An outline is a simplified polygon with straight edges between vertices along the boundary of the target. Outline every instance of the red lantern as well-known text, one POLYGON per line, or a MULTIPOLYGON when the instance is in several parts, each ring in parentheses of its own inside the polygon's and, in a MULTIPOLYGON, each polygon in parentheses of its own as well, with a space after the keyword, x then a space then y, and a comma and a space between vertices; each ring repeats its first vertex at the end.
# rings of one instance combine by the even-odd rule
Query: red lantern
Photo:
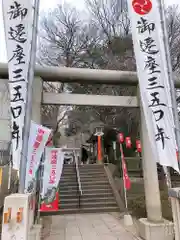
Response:
POLYGON ((137 152, 141 153, 142 149, 141 148, 141 144, 140 140, 136 140, 136 144, 137 152))
POLYGON ((131 138, 130 137, 126 137, 126 148, 131 148, 132 144, 131 142, 131 138))
POLYGON ((120 143, 123 143, 124 141, 124 137, 123 133, 119 133, 119 139, 120 143))

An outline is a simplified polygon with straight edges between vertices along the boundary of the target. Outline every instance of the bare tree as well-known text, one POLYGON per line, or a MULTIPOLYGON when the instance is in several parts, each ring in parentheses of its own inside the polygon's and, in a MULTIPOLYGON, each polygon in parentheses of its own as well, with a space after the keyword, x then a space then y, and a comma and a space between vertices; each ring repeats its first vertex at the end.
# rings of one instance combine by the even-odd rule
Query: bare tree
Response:
POLYGON ((104 0, 100 1, 96 0, 87 0, 87 5, 89 9, 91 16, 92 22, 97 29, 99 35, 103 44, 101 55, 103 57, 102 60, 101 68, 120 70, 135 70, 135 63, 133 49, 131 34, 130 29, 130 21, 128 16, 127 5, 126 1, 122 0, 104 0))
MULTIPOLYGON (((130 21, 128 15, 126 0, 87 0, 87 4, 89 12, 89 22, 81 18, 79 13, 68 5, 59 5, 53 10, 41 17, 41 29, 39 55, 40 62, 45 64, 58 66, 61 65, 69 67, 81 67, 94 68, 135 71, 136 67, 132 41, 130 21)), ((95 116, 97 120, 113 126, 121 125, 125 125, 130 133, 136 134, 132 129, 138 129, 139 119, 139 115, 137 109, 86 107, 73 107, 72 110, 86 112, 86 116, 95 116)), ((66 91, 74 93, 95 94, 118 95, 136 95, 136 88, 132 87, 109 86, 103 85, 65 84, 60 87, 56 87, 55 91, 59 92, 66 91)), ((180 56, 179 45, 179 34, 180 26, 178 9, 174 6, 167 9, 167 18, 169 38, 172 60, 173 70, 179 72, 179 60, 180 56)), ((75 122, 71 116, 71 121, 74 127, 75 122)), ((75 128, 79 129, 78 124, 75 128)))
POLYGON ((167 26, 169 41, 170 51, 171 55, 172 65, 173 71, 180 72, 180 47, 179 49, 180 43, 180 17, 179 6, 175 5, 168 7, 166 11, 167 22, 167 26))
MULTIPOLYGON (((39 47, 38 54, 38 62, 43 65, 60 66, 58 65, 69 67, 92 67, 89 65, 93 64, 88 60, 88 52, 89 46, 94 46, 97 40, 96 35, 96 30, 89 23, 80 19, 80 14, 76 10, 76 9, 65 3, 64 5, 58 5, 55 9, 43 14, 41 17, 40 24, 39 47)), ((59 106, 43 106, 42 108, 43 122, 47 123, 48 121, 49 126, 53 127, 54 131, 57 131, 58 127, 61 122, 57 121, 58 116, 59 112, 59 106)), ((70 89, 67 84, 44 83, 44 91, 54 92, 61 93, 70 89)))
MULTIPOLYGON (((90 12, 90 18, 89 22, 85 21, 79 17, 79 15, 75 9, 66 4, 64 5, 59 5, 54 10, 49 12, 41 17, 41 28, 39 54, 39 62, 44 64, 57 66, 62 65, 68 67, 80 67, 128 70, 135 70, 135 65, 133 55, 131 35, 129 35, 130 27, 130 22, 127 16, 127 9, 122 0, 105 1, 89 0, 88 4, 90 12)), ((127 88, 124 92, 124 88, 102 85, 96 85, 72 84, 64 85, 62 89, 59 88, 53 89, 52 83, 47 86, 44 86, 45 90, 58 92, 67 91, 74 93, 97 94, 108 94, 113 95, 134 94, 134 88, 127 88)), ((87 115, 91 116, 92 110, 98 121, 107 122, 111 122, 115 123, 118 116, 120 113, 123 117, 125 112, 123 109, 112 108, 85 107, 87 108, 78 107, 74 107, 75 110, 81 111, 85 111, 87 115)), ((43 107, 45 118, 56 119, 57 107, 48 106, 43 107)))
POLYGON ((40 27, 41 31, 40 36, 39 57, 39 61, 43 62, 43 64, 54 65, 58 66, 60 65, 68 67, 83 67, 84 65, 83 57, 89 45, 93 45, 96 40, 95 38, 92 38, 90 32, 89 33, 90 28, 93 30, 93 26, 91 28, 88 22, 82 20, 78 12, 68 4, 66 3, 62 5, 58 5, 55 9, 50 11, 42 16, 41 15, 40 27))

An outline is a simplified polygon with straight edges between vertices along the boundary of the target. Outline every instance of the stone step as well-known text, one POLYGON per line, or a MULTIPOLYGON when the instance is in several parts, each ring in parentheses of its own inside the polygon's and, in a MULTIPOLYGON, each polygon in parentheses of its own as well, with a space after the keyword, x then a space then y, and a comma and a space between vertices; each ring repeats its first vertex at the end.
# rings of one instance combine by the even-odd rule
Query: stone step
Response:
POLYGON ((76 176, 76 172, 62 172, 62 173, 61 177, 66 176, 76 176))
POLYGON ((100 175, 96 176, 98 175, 90 176, 81 176, 80 174, 80 178, 81 182, 85 182, 89 181, 94 182, 92 181, 96 182, 97 180, 102 181, 105 179, 107 179, 107 176, 103 175, 100 175))
POLYGON ((100 171, 96 172, 79 172, 80 176, 93 176, 91 177, 101 175, 105 175, 107 174, 103 171, 100 171))
POLYGON ((104 168, 96 168, 98 169, 94 168, 96 169, 90 168, 91 169, 86 168, 84 169, 79 169, 79 172, 82 173, 90 173, 95 172, 96 173, 100 172, 104 172, 104 168))
POLYGON ((88 169, 93 168, 104 168, 104 165, 102 164, 85 164, 81 165, 81 164, 77 166, 81 169, 90 168, 88 169))
POLYGON ((76 190, 77 191, 78 186, 76 185, 71 185, 61 186, 60 184, 59 189, 59 191, 65 191, 63 190, 68 191, 72 191, 70 190, 75 191, 76 190))
MULTIPOLYGON (((83 192, 83 196, 82 194, 81 199, 87 199, 91 201, 92 199, 101 198, 108 198, 113 196, 113 195, 112 191, 104 192, 99 192, 99 191, 94 193, 90 192, 86 193, 87 192, 83 192)), ((65 193, 60 193, 60 199, 65 200, 63 199, 68 199, 66 200, 76 198, 78 197, 77 192, 76 195, 71 194, 67 192, 65 193)))
POLYGON ((99 213, 114 212, 118 212, 120 211, 118 207, 117 206, 115 207, 107 207, 95 208, 97 207, 91 208, 78 208, 62 209, 58 210, 60 211, 55 211, 41 212, 41 216, 47 216, 56 215, 73 214, 80 213, 78 214, 87 213, 99 213))
POLYGON ((103 176, 107 176, 103 170, 102 172, 98 171, 100 172, 95 173, 97 172, 88 172, 86 173, 80 172, 80 177, 90 177, 103 176))
MULTIPOLYGON (((63 186, 61 187, 72 186, 77 186, 77 183, 73 181, 74 182, 60 182, 60 187, 63 186)), ((98 180, 97 179, 96 184, 99 185, 109 184, 109 183, 108 179, 104 179, 102 180, 98 180)), ((82 182, 81 183, 82 186, 92 185, 93 183, 90 181, 84 181, 82 182)))
MULTIPOLYGON (((95 184, 91 184, 93 185, 82 185, 82 187, 81 185, 82 191, 87 190, 97 190, 102 189, 107 190, 111 189, 110 185, 108 184, 99 184, 101 185, 95 184)), ((64 188, 64 186, 60 186, 59 189, 60 192, 65 191, 77 191, 78 188, 77 185, 70 186, 69 184, 69 186, 65 186, 64 188)))
MULTIPOLYGON (((107 196, 109 197, 101 197, 97 198, 97 196, 95 196, 89 199, 90 198, 85 198, 81 197, 81 202, 84 203, 91 202, 89 201, 96 202, 110 202, 115 201, 114 196, 112 195, 107 196)), ((77 196, 76 198, 73 198, 67 199, 68 198, 62 199, 63 198, 59 199, 59 201, 62 205, 63 204, 79 203, 79 199, 77 196)))
MULTIPOLYGON (((96 174, 105 172, 104 169, 105 168, 101 169, 79 169, 79 172, 85 174, 89 174, 87 173, 94 174, 92 173, 96 174)), ((62 172, 62 176, 64 174, 76 174, 76 171, 74 170, 63 170, 62 172)))
MULTIPOLYGON (((99 181, 106 181, 106 179, 108 183, 108 180, 106 176, 97 176, 91 177, 87 176, 85 177, 80 177, 80 180, 83 185, 83 183, 87 184, 88 182, 95 183, 99 181)), ((62 185, 66 183, 72 184, 70 183, 75 182, 76 184, 77 180, 78 179, 68 178, 62 178, 60 182, 60 185, 62 182, 62 185)))
POLYGON ((92 183, 94 184, 90 185, 85 185, 87 186, 82 185, 82 189, 83 191, 86 190, 91 190, 89 189, 93 190, 97 190, 102 189, 106 190, 107 189, 111 189, 110 185, 108 184, 100 184, 100 185, 92 183))
POLYGON ((79 169, 79 171, 104 171, 104 166, 96 167, 82 166, 80 166, 79 169))
MULTIPOLYGON (((96 194, 100 193, 105 195, 107 193, 112 193, 112 189, 109 187, 110 188, 102 189, 103 188, 99 189, 83 189, 83 195, 90 194, 90 193, 92 194, 96 194)), ((77 194, 77 190, 67 191, 69 190, 60 190, 60 196, 63 195, 68 195, 73 196, 77 194)))
POLYGON ((66 182, 64 181, 68 182, 66 181, 72 181, 70 182, 75 181, 76 183, 76 176, 62 176, 61 178, 61 182, 66 182))
MULTIPOLYGON (((80 204, 80 208, 95 208, 93 207, 99 208, 104 207, 102 208, 107 207, 116 207, 117 205, 115 201, 114 199, 114 201, 110 201, 94 202, 85 202, 81 201, 80 204)), ((78 202, 76 203, 71 203, 61 204, 60 202, 59 207, 61 209, 67 209, 74 208, 78 208, 79 204, 78 202)))
POLYGON ((71 179, 75 180, 76 178, 76 174, 62 174, 61 176, 61 180, 66 179, 71 179))

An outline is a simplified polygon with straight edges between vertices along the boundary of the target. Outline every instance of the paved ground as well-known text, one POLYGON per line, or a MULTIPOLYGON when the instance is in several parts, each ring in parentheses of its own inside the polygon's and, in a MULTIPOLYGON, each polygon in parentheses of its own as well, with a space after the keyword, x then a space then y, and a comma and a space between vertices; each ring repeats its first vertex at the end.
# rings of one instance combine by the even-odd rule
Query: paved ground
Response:
POLYGON ((119 220, 114 216, 110 214, 84 214, 80 215, 75 215, 53 216, 50 223, 48 224, 48 217, 45 221, 47 222, 44 227, 44 234, 43 240, 133 240, 138 239, 126 230, 124 228, 119 220), (49 224, 49 230, 47 226, 49 224))

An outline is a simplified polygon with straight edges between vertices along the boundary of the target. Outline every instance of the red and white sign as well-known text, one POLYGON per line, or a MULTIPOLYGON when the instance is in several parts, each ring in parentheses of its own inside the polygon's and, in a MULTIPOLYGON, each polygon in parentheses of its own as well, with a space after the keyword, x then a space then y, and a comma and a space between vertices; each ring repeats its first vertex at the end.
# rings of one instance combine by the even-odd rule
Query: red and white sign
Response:
POLYGON ((8 74, 9 76, 7 81, 9 88, 10 105, 11 131, 12 154, 13 169, 20 170, 20 162, 22 151, 23 139, 23 135, 24 121, 26 109, 27 88, 28 82, 28 73, 30 61, 31 47, 32 38, 33 10, 33 3, 29 0, 2 0, 1 4, 3 12, 4 24, 4 29, 6 41, 7 56, 8 68, 8 74))
POLYGON ((59 210, 59 195, 58 190, 55 195, 55 199, 50 203, 46 204, 45 202, 42 203, 40 208, 40 212, 44 212, 57 211, 59 210))
POLYGON ((64 161, 64 152, 59 148, 54 148, 46 147, 45 152, 44 172, 43 179, 43 187, 41 195, 42 202, 41 207, 41 211, 49 211, 58 210, 59 201, 58 194, 58 187, 62 172, 64 161))
POLYGON ((178 173, 179 169, 176 153, 176 145, 174 116, 173 115, 172 108, 171 89, 170 84, 169 63, 167 62, 166 51, 164 40, 166 37, 164 30, 164 26, 162 29, 162 18, 164 14, 162 5, 160 9, 161 2, 157 0, 128 0, 128 5, 131 22, 132 35, 139 82, 140 96, 147 129, 147 137, 149 138, 150 146, 153 155, 152 159, 164 166, 168 166, 174 168, 178 173))
POLYGON ((32 121, 31 120, 31 124, 30 133, 28 146, 27 161, 26 175, 25 192, 29 193, 33 191, 33 183, 34 183, 36 179, 36 175, 40 162, 41 158, 43 153, 48 139, 51 132, 51 130, 47 128, 37 124, 32 121))

